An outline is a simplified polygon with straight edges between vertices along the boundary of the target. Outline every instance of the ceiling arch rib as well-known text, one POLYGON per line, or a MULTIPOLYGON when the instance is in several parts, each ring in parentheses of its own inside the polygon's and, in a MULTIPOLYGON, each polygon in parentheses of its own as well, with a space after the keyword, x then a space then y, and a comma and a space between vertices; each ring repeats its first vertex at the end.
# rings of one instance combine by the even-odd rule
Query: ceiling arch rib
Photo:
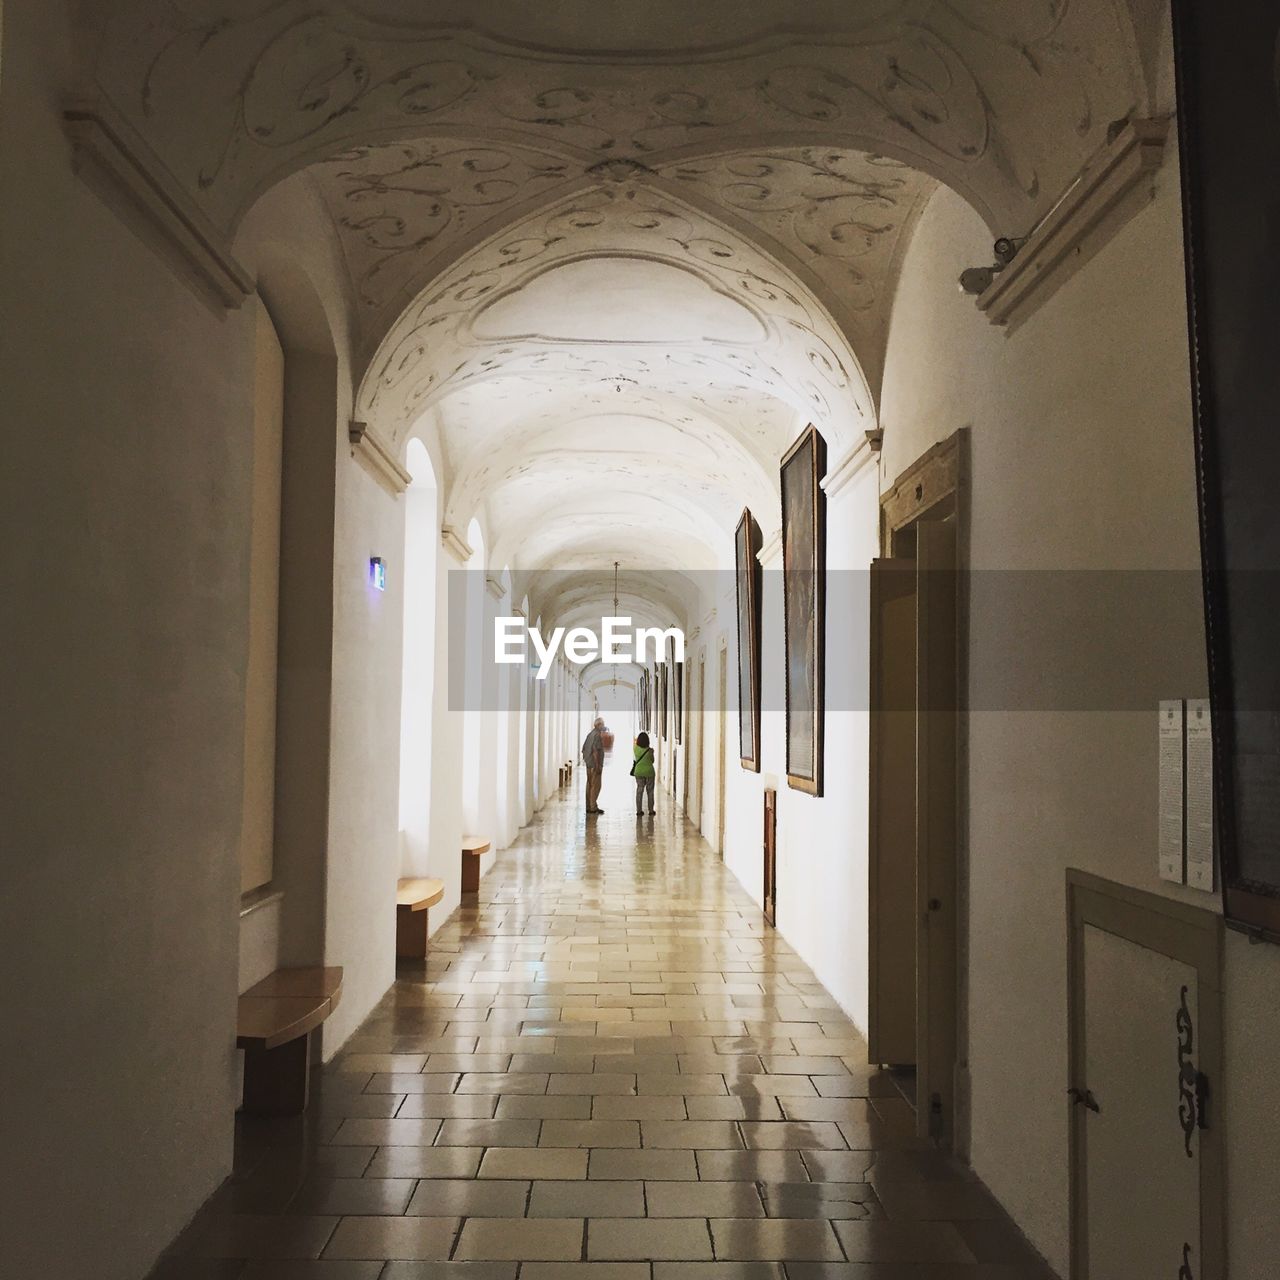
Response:
POLYGON ((625 185, 596 191, 552 209, 469 253, 403 313, 382 342, 360 385, 359 412, 399 443, 417 415, 455 389, 502 372, 551 377, 632 376, 640 383, 677 384, 687 390, 713 384, 756 390, 784 400, 821 425, 833 444, 851 446, 874 421, 871 394, 855 357, 831 318, 800 282, 753 245, 679 201, 625 185), (600 288, 594 299, 578 279, 579 322, 601 336, 597 341, 565 341, 563 335, 491 332, 483 337, 474 329, 477 311, 565 269, 582 272, 581 263, 641 259, 684 274, 753 316, 766 335, 763 341, 732 341, 710 332, 697 340, 653 342, 648 331, 629 328, 627 314, 609 309, 608 291, 616 265, 598 266, 600 288))
POLYGON ((907 232, 935 183, 926 175, 888 157, 834 148, 756 146, 665 163, 659 167, 616 161, 588 168, 556 158, 552 151, 455 139, 419 139, 399 144, 361 147, 308 170, 334 220, 349 270, 360 341, 367 357, 405 307, 456 259, 550 204, 581 199, 594 189, 624 182, 653 201, 666 195, 725 225, 744 241, 758 243, 811 293, 855 349, 875 391, 879 386, 888 309, 907 232))
MULTIPOLYGON (((598 501, 603 494, 642 485, 662 496, 662 501, 700 537, 703 531, 702 516, 709 512, 722 525, 744 501, 759 511, 769 524, 774 501, 772 480, 758 456, 701 415, 681 414, 679 423, 656 413, 613 411, 571 417, 550 427, 516 417, 496 427, 472 417, 466 453, 459 458, 443 523, 460 529, 486 501, 495 520, 510 530, 511 550, 519 555, 526 525, 531 529, 549 514, 543 507, 546 493, 555 495, 552 513, 570 497, 598 501), (538 505, 538 515, 523 513, 531 501, 538 505)), ((643 543, 632 552, 635 559, 642 559, 643 543)))

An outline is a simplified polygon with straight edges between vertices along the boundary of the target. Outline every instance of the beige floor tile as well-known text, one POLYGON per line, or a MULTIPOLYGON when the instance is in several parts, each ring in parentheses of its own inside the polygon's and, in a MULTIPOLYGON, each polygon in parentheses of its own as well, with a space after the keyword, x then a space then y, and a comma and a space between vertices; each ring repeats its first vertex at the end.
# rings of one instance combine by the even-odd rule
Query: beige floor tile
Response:
POLYGON ((433 1118, 407 1119, 381 1119, 360 1118, 344 1120, 331 1140, 336 1144, 395 1146, 432 1146, 440 1129, 442 1120, 433 1118))
POLYGON ((156 1274, 162 1280, 591 1280, 785 1280, 818 1280, 1041 1280, 1041 1271, 974 1180, 914 1137, 914 1118, 893 1075, 867 1065, 866 1045, 826 992, 692 830, 663 815, 637 829, 624 799, 584 831, 576 799, 552 799, 485 877, 479 895, 436 932, 428 964, 402 967, 395 985, 332 1065, 315 1073, 312 1111, 303 1125, 254 1128, 242 1118, 237 1167, 262 1157, 261 1172, 230 1182, 200 1220, 221 1217, 221 1235, 205 1236, 210 1255, 172 1259, 192 1270, 156 1274), (240 1258, 256 1258, 258 1267, 240 1276, 240 1258))
POLYGON ((365 1087, 365 1092, 371 1094, 377 1093, 386 1094, 453 1093, 460 1076, 456 1074, 431 1074, 377 1073, 372 1076, 370 1081, 365 1087))
POLYGON ((582 1219, 531 1219, 475 1218, 466 1221, 453 1254, 454 1259, 459 1261, 474 1260, 511 1259, 523 1262, 542 1260, 577 1260, 581 1258, 583 1227, 582 1219))
POLYGON ((591 1101, 591 1115, 593 1119, 662 1120, 678 1120, 686 1118, 686 1100, 677 1096, 646 1097, 597 1095, 591 1101))
POLYGON ((477 1093, 518 1094, 542 1094, 547 1092, 548 1075, 539 1073, 494 1072, 467 1074, 462 1075, 456 1090, 459 1094, 477 1093))
POLYGON ((475 1176, 483 1154, 483 1148, 435 1148, 405 1147, 380 1147, 367 1169, 364 1176, 377 1177, 450 1178, 466 1178, 475 1176))
POLYGON ((538 1181, 533 1184, 527 1215, 533 1217, 574 1217, 593 1218, 644 1217, 646 1210, 645 1184, 638 1181, 585 1180, 581 1181, 538 1181))
POLYGON ((847 1146, 839 1124, 832 1122, 799 1122, 741 1121, 739 1125, 745 1146, 750 1149, 775 1150, 842 1150, 847 1146))
POLYGON ((643 1121, 640 1126, 644 1148, 714 1149, 742 1149, 744 1144, 736 1123, 732 1121, 686 1120, 680 1121, 643 1121))
POLYGON ((541 1119, 584 1120, 592 1118, 592 1099, 588 1097, 576 1097, 565 1095, 503 1095, 494 1098, 497 1106, 496 1117, 502 1119, 541 1119))
POLYGON ((517 1069, 510 1067, 511 1055, 496 1053, 479 1053, 475 1054, 455 1053, 431 1053, 427 1058, 424 1073, 451 1073, 455 1074, 481 1072, 504 1072, 517 1069))
POLYGON ((599 1218, 588 1221, 587 1257, 592 1260, 639 1260, 670 1259, 687 1260, 710 1259, 713 1255, 706 1222, 701 1219, 668 1219, 599 1218))
POLYGON ((548 1094, 566 1094, 575 1096, 588 1095, 634 1095, 636 1091, 636 1076, 628 1073, 616 1073, 606 1067, 589 1074, 561 1074, 549 1077, 548 1094))
POLYGON ((492 1148, 486 1151, 480 1164, 479 1177, 506 1179, 547 1179, 551 1180, 580 1179, 587 1177, 588 1151, 557 1148, 532 1148, 492 1148))
MULTIPOLYGON (((648 1263, 589 1262, 561 1263, 527 1263, 520 1269, 521 1280, 649 1280, 650 1272, 648 1263)), ((458 1280, 469 1280, 469 1277, 458 1276, 458 1280)))
POLYGON ((724 1076, 716 1073, 682 1073, 673 1075, 642 1075, 637 1077, 637 1093, 641 1096, 687 1096, 724 1095, 728 1092, 724 1076))
POLYGON ((711 1150, 696 1153, 700 1179, 710 1181, 804 1181, 809 1178, 801 1152, 789 1150, 763 1150, 735 1151, 711 1150))
POLYGON ((645 1194, 648 1216, 657 1218, 664 1217, 764 1217, 765 1213, 755 1182, 719 1182, 703 1181, 692 1184, 669 1182, 651 1182, 646 1184, 645 1194))
POLYGON ((843 1258, 840 1245, 830 1223, 803 1219, 746 1219, 727 1218, 709 1220, 717 1260, 777 1260, 789 1262, 811 1260, 839 1260, 843 1258))
POLYGON ((434 1094, 409 1095, 405 1098, 396 1113, 396 1118, 484 1119, 493 1118, 499 1100, 496 1096, 476 1095, 434 1094))
POLYGON ((508 1218, 524 1216, 530 1185, 528 1181, 485 1179, 434 1179, 419 1182, 406 1211, 408 1215, 440 1217, 492 1217, 508 1218))
POLYGON ((655 1180, 697 1180, 698 1174, 694 1152, 678 1150, 645 1150, 635 1151, 598 1149, 591 1152, 590 1175, 591 1179, 632 1180, 636 1179, 655 1180))
POLYGON ((532 1147, 538 1144, 539 1130, 543 1122, 537 1119, 447 1119, 442 1122, 436 1145, 440 1147, 451 1146, 474 1147, 532 1147))
POLYGON ((657 1262, 653 1264, 653 1280, 785 1280, 781 1262, 752 1262, 657 1262))
POLYGON ((449 1257, 459 1223, 458 1218, 398 1217, 346 1217, 340 1222, 323 1254, 326 1259, 366 1259, 443 1260, 449 1257))
MULTIPOLYGON (((641 1144, 641 1127, 638 1121, 594 1119, 590 1120, 543 1120, 538 1145, 544 1147, 620 1148, 638 1148, 641 1144)), ((657 1145, 646 1141, 645 1145, 657 1145)))
POLYGON ((730 1078, 728 1092, 735 1095, 765 1097, 763 1096, 784 1097, 819 1096, 818 1082, 825 1079, 839 1080, 834 1077, 823 1077, 813 1080, 806 1076, 772 1075, 743 1075, 730 1078))

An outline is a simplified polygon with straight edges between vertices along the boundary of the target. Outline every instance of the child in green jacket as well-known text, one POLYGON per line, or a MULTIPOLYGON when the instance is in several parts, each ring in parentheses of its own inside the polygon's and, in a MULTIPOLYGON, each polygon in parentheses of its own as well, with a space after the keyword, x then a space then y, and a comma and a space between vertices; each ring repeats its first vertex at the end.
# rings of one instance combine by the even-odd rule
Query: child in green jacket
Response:
POLYGON ((656 773, 654 754, 647 733, 641 732, 637 737, 634 748, 634 761, 631 772, 636 782, 636 812, 639 817, 643 812, 643 801, 647 793, 649 815, 654 815, 654 789, 656 773))

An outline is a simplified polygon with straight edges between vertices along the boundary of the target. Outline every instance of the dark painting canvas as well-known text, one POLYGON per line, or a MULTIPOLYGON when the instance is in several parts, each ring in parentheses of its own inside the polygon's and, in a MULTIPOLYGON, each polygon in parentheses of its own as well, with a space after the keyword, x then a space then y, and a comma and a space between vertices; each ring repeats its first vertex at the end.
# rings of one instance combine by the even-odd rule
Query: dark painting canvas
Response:
POLYGON ((825 442, 815 428, 809 427, 788 451, 781 464, 781 482, 785 653, 786 752, 788 781, 791 786, 817 796, 822 794, 825 546, 825 497, 818 485, 825 472, 825 442))
POLYGON ((758 560, 762 539, 760 528, 748 509, 744 511, 735 534, 739 726, 741 764, 746 769, 760 771, 760 712, 761 690, 760 647, 761 631, 761 567, 758 560))
POLYGON ((1275 422, 1280 396, 1280 251, 1280 10, 1274 0, 1239 0, 1228 7, 1200 0, 1177 0, 1174 8, 1196 437, 1215 768, 1215 788, 1225 913, 1229 922, 1280 941, 1280 609, 1280 502, 1280 433, 1275 422))

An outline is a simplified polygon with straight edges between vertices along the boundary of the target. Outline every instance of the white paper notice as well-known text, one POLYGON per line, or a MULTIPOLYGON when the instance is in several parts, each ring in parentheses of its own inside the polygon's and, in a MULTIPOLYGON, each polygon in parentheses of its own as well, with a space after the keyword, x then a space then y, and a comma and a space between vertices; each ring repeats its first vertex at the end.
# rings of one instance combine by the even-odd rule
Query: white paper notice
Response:
POLYGON ((1161 879, 1179 883, 1185 883, 1184 852, 1184 703, 1180 700, 1164 700, 1159 704, 1159 790, 1158 841, 1159 875, 1161 879))
POLYGON ((1213 762, 1210 707, 1208 700, 1187 700, 1186 720, 1185 790, 1186 794, 1186 884, 1208 892, 1214 891, 1214 833, 1213 762))

